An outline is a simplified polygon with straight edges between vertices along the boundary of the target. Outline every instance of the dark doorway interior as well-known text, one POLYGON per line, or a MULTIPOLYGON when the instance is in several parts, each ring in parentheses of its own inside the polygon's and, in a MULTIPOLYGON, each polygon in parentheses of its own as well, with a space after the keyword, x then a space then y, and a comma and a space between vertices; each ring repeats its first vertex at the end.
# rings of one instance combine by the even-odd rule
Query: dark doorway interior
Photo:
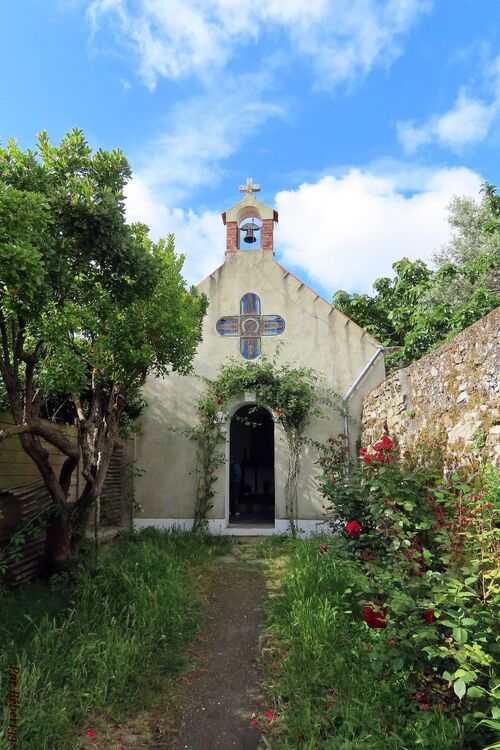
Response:
POLYGON ((241 407, 232 418, 230 429, 230 509, 229 522, 234 523, 274 523, 275 490, 274 485, 274 422, 268 411, 254 405, 241 407))

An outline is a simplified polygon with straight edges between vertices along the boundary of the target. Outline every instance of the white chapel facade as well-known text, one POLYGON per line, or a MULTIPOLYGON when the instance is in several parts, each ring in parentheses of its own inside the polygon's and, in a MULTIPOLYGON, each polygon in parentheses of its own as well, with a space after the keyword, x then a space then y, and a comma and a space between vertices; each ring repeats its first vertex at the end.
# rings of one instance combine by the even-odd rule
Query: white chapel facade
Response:
MULTIPOLYGON (((205 293, 210 301, 203 325, 203 339, 194 358, 194 376, 170 375, 164 378, 149 378, 145 387, 146 406, 137 440, 137 461, 136 498, 142 509, 135 519, 136 527, 149 526, 191 528, 194 518, 196 449, 184 431, 196 424, 196 400, 204 390, 203 378, 214 379, 220 367, 231 360, 252 361, 264 355, 295 367, 311 367, 320 373, 326 386, 347 400, 350 417, 348 428, 350 450, 354 451, 360 429, 361 400, 384 378, 384 363, 380 343, 279 264, 274 258, 274 228, 279 219, 276 211, 255 198, 260 188, 249 179, 240 189, 243 199, 221 215, 226 229, 226 250, 224 263, 198 285, 199 291, 205 293)), ((213 506, 208 519, 210 532, 237 535, 284 533, 289 529, 285 509, 285 487, 288 459, 285 437, 280 425, 265 408, 257 414, 258 428, 245 426, 245 417, 256 412, 252 393, 243 393, 231 403, 223 418, 226 435, 225 462, 219 466, 213 506)), ((314 532, 324 520, 324 502, 318 491, 316 476, 319 472, 316 450, 309 445, 303 448, 298 486, 298 528, 305 533, 314 532)), ((312 418, 306 433, 318 443, 345 432, 346 425, 339 413, 333 411, 324 418, 312 418)))

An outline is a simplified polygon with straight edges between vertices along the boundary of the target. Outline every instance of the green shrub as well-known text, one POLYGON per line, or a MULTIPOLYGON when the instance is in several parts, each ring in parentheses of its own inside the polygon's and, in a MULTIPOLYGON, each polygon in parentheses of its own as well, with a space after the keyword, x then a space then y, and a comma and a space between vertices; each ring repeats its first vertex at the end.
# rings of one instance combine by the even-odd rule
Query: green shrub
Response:
POLYGON ((459 724, 450 721, 436 710, 408 712, 408 694, 409 676, 406 670, 375 675, 370 657, 372 647, 380 632, 370 633, 361 617, 361 608, 353 598, 353 592, 367 585, 368 579, 359 563, 341 558, 346 548, 341 540, 326 538, 295 542, 288 570, 283 579, 281 595, 270 602, 269 625, 264 647, 265 686, 270 710, 276 710, 276 718, 269 722, 264 715, 261 720, 268 737, 269 746, 276 750, 295 747, 319 750, 343 750, 347 748, 369 750, 407 750, 414 748, 441 750, 460 750, 464 738, 459 724))
POLYGON ((463 728, 468 747, 481 747, 491 736, 489 721, 500 716, 498 657, 498 626, 500 611, 498 511, 500 507, 500 478, 498 470, 488 465, 465 480, 457 475, 445 482, 433 469, 401 462, 390 438, 386 436, 372 448, 361 448, 359 461, 352 465, 333 443, 322 459, 323 474, 320 480, 324 496, 332 503, 331 526, 343 536, 345 557, 358 562, 366 578, 355 594, 363 609, 362 619, 375 631, 370 657, 373 671, 377 674, 406 672, 409 692, 405 713, 434 710, 463 728))

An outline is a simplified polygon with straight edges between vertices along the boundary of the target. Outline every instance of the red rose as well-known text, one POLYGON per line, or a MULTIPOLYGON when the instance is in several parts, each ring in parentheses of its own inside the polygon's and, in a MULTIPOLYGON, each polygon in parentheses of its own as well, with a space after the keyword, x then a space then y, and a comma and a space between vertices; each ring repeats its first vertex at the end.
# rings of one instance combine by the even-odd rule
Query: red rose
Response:
POLYGON ((362 527, 356 520, 352 520, 346 524, 345 528, 347 533, 351 535, 355 535, 359 534, 362 530, 362 527))
POLYGON ((393 443, 389 436, 385 434, 382 439, 382 445, 384 449, 384 450, 389 451, 393 449, 393 443))
POLYGON ((385 628, 387 625, 385 621, 385 617, 387 613, 387 608, 384 608, 383 611, 375 611, 371 605, 367 605, 363 607, 363 618, 370 628, 385 628))
POLYGON ((367 454, 367 449, 366 447, 362 447, 359 452, 360 456, 363 456, 367 454))
POLYGON ((278 413, 278 415, 282 413, 282 410, 278 408, 274 410, 277 415, 278 413))
POLYGON ((383 445, 382 441, 379 441, 373 445, 373 449, 377 452, 382 451, 383 449, 383 445))
POLYGON ((328 550, 328 546, 325 544, 320 544, 318 548, 318 551, 321 553, 326 553, 328 550))
POLYGON ((427 624, 431 624, 436 621, 436 617, 434 611, 430 609, 427 609, 422 612, 422 617, 427 624))
POLYGON ((216 404, 219 405, 223 404, 222 403, 222 399, 218 398, 216 400, 216 404))
POLYGON ((370 465, 372 459, 371 455, 367 454, 363 456, 363 459, 366 465, 370 465))
POLYGON ((389 464, 393 462, 394 458, 392 455, 388 455, 387 457, 387 461, 389 464))

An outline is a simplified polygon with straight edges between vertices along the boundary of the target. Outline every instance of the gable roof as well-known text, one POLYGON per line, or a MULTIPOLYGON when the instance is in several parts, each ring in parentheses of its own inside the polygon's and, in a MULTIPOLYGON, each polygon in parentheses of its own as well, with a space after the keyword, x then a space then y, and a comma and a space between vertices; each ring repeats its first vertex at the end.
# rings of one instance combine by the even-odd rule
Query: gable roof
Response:
MULTIPOLYGON (((315 299, 319 299, 330 308, 330 315, 332 312, 345 319, 345 325, 350 324, 359 330, 363 336, 366 336, 375 347, 383 347, 382 343, 365 329, 354 321, 344 313, 336 308, 324 297, 290 271, 285 266, 273 259, 273 264, 283 272, 283 279, 290 277, 296 282, 299 288, 305 288, 315 299)), ((217 272, 224 268, 225 261, 223 263, 202 279, 196 286, 197 288, 204 284, 209 278, 214 277, 217 272)))

